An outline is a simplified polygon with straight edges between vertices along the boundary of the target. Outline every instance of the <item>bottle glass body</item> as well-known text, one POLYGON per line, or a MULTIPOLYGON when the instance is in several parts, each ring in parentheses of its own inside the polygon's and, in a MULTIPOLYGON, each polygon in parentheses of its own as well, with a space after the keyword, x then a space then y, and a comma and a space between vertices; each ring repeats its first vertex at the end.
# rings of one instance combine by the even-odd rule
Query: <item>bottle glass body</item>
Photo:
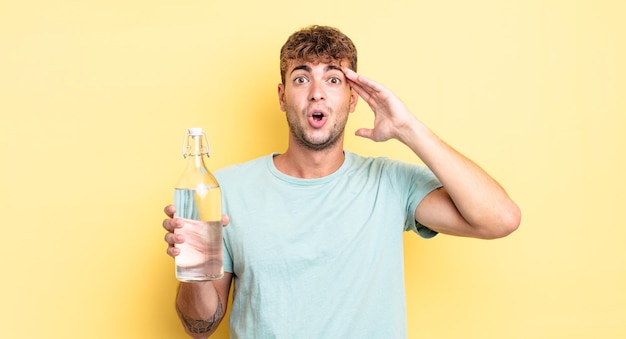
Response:
POLYGON ((217 181, 207 167, 205 162, 208 158, 208 145, 203 133, 191 130, 186 138, 183 151, 188 163, 186 169, 175 187, 174 202, 176 209, 175 217, 183 219, 183 227, 176 230, 175 234, 182 234, 185 238, 185 243, 175 245, 180 249, 180 254, 175 257, 176 275, 177 280, 188 282, 216 280, 223 276, 223 251, 221 197, 221 190, 217 181))

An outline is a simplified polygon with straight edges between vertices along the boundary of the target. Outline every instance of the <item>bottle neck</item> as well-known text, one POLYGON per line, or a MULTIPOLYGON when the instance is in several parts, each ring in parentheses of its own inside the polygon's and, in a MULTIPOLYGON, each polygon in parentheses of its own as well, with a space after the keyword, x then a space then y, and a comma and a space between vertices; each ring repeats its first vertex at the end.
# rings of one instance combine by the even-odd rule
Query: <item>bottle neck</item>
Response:
POLYGON ((206 163, 209 155, 209 146, 208 141, 204 133, 191 133, 190 129, 190 133, 186 134, 183 144, 182 152, 187 161, 187 166, 176 185, 176 189, 199 189, 209 187, 219 187, 219 185, 214 177, 209 170, 206 163))
POLYGON ((202 135, 189 135, 187 138, 183 156, 184 155, 185 158, 190 157, 200 158, 204 155, 209 156, 209 152, 208 147, 205 143, 202 135))

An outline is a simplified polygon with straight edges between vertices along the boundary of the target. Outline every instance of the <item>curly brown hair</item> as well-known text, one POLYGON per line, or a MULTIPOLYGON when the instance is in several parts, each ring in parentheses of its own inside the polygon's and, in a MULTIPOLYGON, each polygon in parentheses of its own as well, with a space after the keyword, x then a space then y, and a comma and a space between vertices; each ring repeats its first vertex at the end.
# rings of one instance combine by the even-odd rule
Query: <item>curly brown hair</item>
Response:
POLYGON ((280 53, 280 70, 282 83, 284 84, 288 65, 290 60, 303 60, 311 62, 321 61, 326 62, 348 59, 350 64, 347 66, 356 72, 357 68, 357 50, 351 39, 334 27, 313 25, 301 29, 290 36, 282 47, 280 53))

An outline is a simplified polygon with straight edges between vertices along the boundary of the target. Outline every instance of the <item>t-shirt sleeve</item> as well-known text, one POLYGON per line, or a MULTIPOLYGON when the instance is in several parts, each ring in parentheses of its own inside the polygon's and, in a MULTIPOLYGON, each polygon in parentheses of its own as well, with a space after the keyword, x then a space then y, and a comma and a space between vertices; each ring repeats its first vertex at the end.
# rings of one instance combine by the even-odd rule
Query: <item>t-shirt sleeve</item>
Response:
POLYGON ((233 263, 231 255, 228 247, 227 244, 226 238, 224 238, 223 251, 223 264, 224 272, 234 273, 233 272, 233 263))
POLYGON ((423 225, 416 221, 415 222, 415 226, 410 230, 413 230, 418 233, 421 237, 427 239, 432 238, 438 234, 438 232, 432 230, 426 226, 423 225))
MULTIPOLYGON (((223 264, 224 272, 233 273, 234 271, 234 266, 232 257, 231 252, 229 246, 229 230, 228 226, 223 229, 223 264)), ((225 183, 227 183, 229 178, 222 169, 214 174, 219 183, 222 189, 222 213, 229 215, 228 207, 228 203, 225 196, 225 186, 229 186, 225 183)))
POLYGON ((406 198, 406 217, 404 231, 414 231, 422 237, 427 239, 433 237, 439 233, 432 230, 416 221, 414 217, 416 209, 419 204, 429 193, 443 186, 430 169, 424 166, 395 162, 396 171, 396 186, 406 198))

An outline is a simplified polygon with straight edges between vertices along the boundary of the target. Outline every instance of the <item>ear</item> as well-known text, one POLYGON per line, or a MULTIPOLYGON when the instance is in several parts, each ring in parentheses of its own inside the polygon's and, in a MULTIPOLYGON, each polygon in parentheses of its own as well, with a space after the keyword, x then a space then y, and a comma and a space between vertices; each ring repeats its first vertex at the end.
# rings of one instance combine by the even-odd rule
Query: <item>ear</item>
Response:
POLYGON ((359 96, 357 92, 354 89, 350 88, 350 96, 349 111, 350 113, 354 112, 356 105, 358 101, 359 96))
POLYGON ((281 111, 285 112, 285 102, 284 98, 285 94, 285 88, 284 84, 280 83, 279 82, 277 91, 278 93, 278 98, 280 106, 281 111))

